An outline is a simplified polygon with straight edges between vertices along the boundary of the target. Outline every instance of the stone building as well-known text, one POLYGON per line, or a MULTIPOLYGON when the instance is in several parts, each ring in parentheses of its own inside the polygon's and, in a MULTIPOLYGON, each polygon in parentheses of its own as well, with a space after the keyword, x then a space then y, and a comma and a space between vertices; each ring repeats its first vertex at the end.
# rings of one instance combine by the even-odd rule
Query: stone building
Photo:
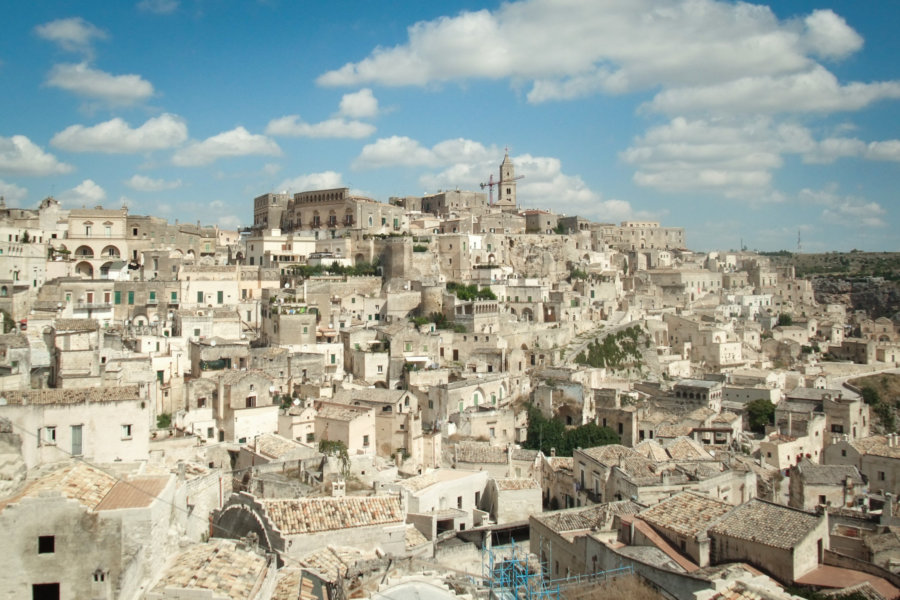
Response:
POLYGON ((828 518, 827 512, 819 515, 771 503, 758 499, 754 499, 730 511, 708 530, 710 563, 743 561, 763 570, 784 584, 791 584, 823 563, 825 551, 829 549, 828 518))

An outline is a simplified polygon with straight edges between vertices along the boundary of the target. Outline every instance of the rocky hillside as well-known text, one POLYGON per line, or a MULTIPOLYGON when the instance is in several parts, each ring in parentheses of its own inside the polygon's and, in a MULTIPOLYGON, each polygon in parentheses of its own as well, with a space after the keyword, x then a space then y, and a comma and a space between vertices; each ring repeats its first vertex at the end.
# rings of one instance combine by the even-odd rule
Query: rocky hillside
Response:
POLYGON ((843 304, 853 311, 860 310, 866 311, 871 318, 891 317, 900 311, 900 284, 896 281, 889 281, 878 278, 857 278, 817 277, 812 279, 816 300, 820 303, 838 303, 843 304))

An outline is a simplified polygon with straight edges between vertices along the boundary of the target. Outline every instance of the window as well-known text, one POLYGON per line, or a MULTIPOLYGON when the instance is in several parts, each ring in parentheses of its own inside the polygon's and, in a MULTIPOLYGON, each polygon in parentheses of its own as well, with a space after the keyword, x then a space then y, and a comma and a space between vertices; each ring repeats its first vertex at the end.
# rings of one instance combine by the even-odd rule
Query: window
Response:
POLYGON ((177 301, 177 292, 173 291, 172 291, 170 295, 170 298, 171 302, 176 303, 177 301))
POLYGON ((247 396, 245 402, 245 407, 247 408, 251 408, 256 406, 256 397, 254 396, 247 396))
POLYGON ((91 236, 92 231, 92 227, 89 225, 85 225, 85 236, 91 236))
POLYGON ((364 435, 363 438, 363 447, 368 447, 369 445, 369 435, 364 435))
POLYGON ((128 291, 128 303, 129 305, 133 305, 134 303, 134 291, 128 291))
POLYGON ((819 495, 818 498, 818 503, 821 505, 825 505, 826 503, 826 496, 824 495, 819 495))
POLYGON ((207 430, 207 436, 205 436, 209 439, 212 439, 214 436, 214 428, 212 427, 208 427, 207 430))
POLYGON ((115 291, 114 294, 114 304, 116 305, 120 305, 121 303, 121 291, 115 291))
POLYGON ((218 291, 217 294, 217 303, 219 304, 223 304, 224 300, 224 292, 222 291, 218 291))
POLYGON ((330 357, 330 363, 334 365, 335 363, 336 365, 336 356, 335 354, 331 354, 330 357))
POLYGON ((378 365, 377 368, 377 373, 381 374, 382 372, 383 374, 383 367, 382 365, 378 365))
POLYGON ((195 337, 200 337, 201 333, 201 329, 199 328, 195 328, 193 333, 195 337))
POLYGON ((462 509, 463 507, 463 498, 462 496, 458 496, 457 501, 457 505, 458 509, 462 509))
POLYGON ((203 303, 204 299, 204 294, 202 291, 198 291, 197 294, 197 303, 203 303))
POLYGON ((197 399, 197 404, 198 408, 204 408, 206 407, 207 399, 204 397, 202 397, 197 399))
POLYGON ((42 442, 47 445, 56 445, 56 426, 50 426, 43 429, 43 433, 42 442))
POLYGON ((106 237, 110 237, 112 236, 111 227, 112 226, 105 226, 104 228, 106 237))
POLYGON ((429 409, 433 409, 434 408, 433 404, 433 400, 428 400, 428 407, 429 409))
POLYGON ((313 443, 315 439, 315 437, 314 433, 307 433, 305 438, 307 443, 313 443))
POLYGON ((39 536, 38 541, 38 554, 50 554, 55 553, 55 536, 39 536))
POLYGON ((132 439, 132 424, 123 424, 121 427, 121 431, 122 439, 132 439))
POLYGON ((884 481, 885 479, 885 472, 881 471, 878 471, 877 474, 877 479, 880 481, 884 481))

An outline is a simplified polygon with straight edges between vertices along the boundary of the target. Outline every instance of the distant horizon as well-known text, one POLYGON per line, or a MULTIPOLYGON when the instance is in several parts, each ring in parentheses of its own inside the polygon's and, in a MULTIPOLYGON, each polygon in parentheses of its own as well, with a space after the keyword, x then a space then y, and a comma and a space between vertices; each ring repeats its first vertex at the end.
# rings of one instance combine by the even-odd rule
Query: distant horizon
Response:
POLYGON ((452 6, 403 0, 385 12, 380 6, 339 0, 327 4, 262 1, 147 0, 102 4, 44 1, 6 6, 7 33, 0 42, 0 77, 7 92, 0 99, 0 192, 10 207, 29 207, 51 194, 67 206, 126 203, 136 212, 189 222, 206 219, 231 230, 252 221, 252 198, 270 190, 344 187, 377 200, 457 188, 475 190, 497 172, 506 150, 516 165, 520 204, 605 222, 649 219, 684 229, 696 249, 729 247, 739 238, 763 251, 793 248, 800 230, 804 253, 900 247, 900 219, 895 190, 900 188, 900 63, 900 42, 892 28, 900 18, 900 4, 822 0, 753 4, 714 0, 586 0, 561 6, 551 0, 486 1, 462 0, 452 6))

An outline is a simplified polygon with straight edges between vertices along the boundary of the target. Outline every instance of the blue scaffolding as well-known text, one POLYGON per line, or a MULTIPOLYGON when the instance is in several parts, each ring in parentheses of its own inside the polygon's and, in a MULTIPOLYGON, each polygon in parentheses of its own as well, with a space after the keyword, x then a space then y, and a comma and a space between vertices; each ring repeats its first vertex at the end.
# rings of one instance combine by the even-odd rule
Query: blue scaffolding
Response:
POLYGON ((482 575, 493 599, 504 600, 559 600, 560 594, 559 585, 552 586, 545 578, 543 566, 531 557, 526 549, 511 540, 511 544, 496 549, 487 543, 482 547, 482 575))

